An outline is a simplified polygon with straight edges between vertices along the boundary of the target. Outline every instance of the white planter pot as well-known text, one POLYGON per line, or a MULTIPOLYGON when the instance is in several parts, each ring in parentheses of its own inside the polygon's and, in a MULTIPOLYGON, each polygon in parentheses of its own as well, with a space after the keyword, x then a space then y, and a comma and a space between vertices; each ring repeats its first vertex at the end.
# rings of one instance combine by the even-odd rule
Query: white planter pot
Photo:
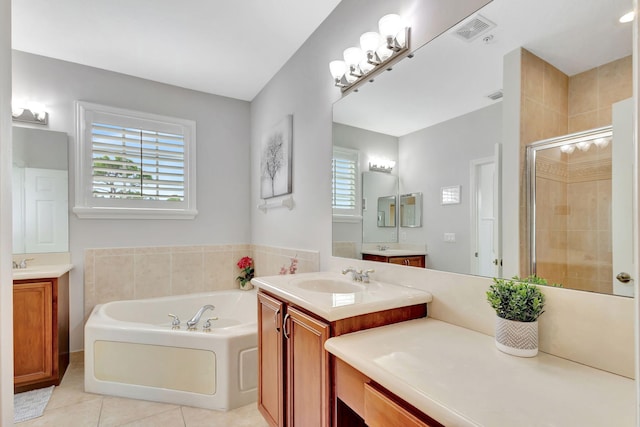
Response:
POLYGON ((538 322, 522 322, 507 320, 496 316, 495 343, 499 350, 508 354, 523 357, 533 357, 537 355, 538 351, 538 322))

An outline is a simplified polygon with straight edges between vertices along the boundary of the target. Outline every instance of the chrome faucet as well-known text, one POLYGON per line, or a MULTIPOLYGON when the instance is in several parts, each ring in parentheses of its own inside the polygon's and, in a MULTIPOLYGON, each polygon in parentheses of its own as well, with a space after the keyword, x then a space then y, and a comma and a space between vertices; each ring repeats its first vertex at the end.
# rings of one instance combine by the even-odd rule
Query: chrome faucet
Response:
POLYGON ((216 308, 212 305, 209 304, 202 306, 192 318, 186 322, 188 329, 194 329, 201 317, 204 312, 209 309, 213 311, 216 308))
POLYGON ((370 280, 369 273, 373 273, 374 271, 373 269, 367 270, 363 272, 362 270, 357 270, 353 267, 349 267, 342 270, 342 274, 346 274, 350 272, 352 273, 352 279, 355 281, 360 282, 369 283, 370 280))
POLYGON ((15 269, 26 269, 27 267, 27 261, 31 261, 34 259, 32 258, 24 258, 26 259, 22 259, 18 262, 14 261, 12 263, 12 267, 15 269))

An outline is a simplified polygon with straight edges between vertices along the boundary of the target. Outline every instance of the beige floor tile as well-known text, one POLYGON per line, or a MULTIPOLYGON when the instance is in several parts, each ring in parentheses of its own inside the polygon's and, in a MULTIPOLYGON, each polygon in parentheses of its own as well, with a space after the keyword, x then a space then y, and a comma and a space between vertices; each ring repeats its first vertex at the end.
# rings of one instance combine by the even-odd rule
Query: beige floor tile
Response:
POLYGON ((231 411, 225 412, 212 411, 198 408, 186 407, 182 408, 183 415, 186 427, 268 427, 268 424, 264 420, 257 409, 256 403, 253 403, 231 411))
POLYGON ((118 426, 148 417, 163 413, 180 407, 169 404, 139 400, 114 397, 104 397, 103 404, 99 425, 101 427, 105 427, 118 426))
POLYGON ((96 427, 98 424, 102 403, 102 399, 96 399, 89 401, 54 409, 47 408, 43 416, 38 418, 17 424, 18 427, 87 427, 96 427))
POLYGON ((181 408, 178 407, 173 409, 145 418, 125 424, 121 424, 122 427, 160 427, 158 426, 167 427, 183 427, 185 426, 182 414, 181 408))

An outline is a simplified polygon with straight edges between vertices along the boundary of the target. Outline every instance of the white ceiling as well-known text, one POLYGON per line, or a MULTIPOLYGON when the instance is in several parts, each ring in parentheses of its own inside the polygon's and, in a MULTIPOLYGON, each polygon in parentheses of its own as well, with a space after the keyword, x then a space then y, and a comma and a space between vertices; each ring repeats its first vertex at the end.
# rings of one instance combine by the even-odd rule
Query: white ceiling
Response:
POLYGON ((12 45, 14 49, 104 69, 187 88, 244 100, 252 100, 337 5, 341 0, 192 0, 186 1, 164 0, 13 0, 12 5, 12 45))
POLYGON ((390 73, 384 73, 376 78, 374 84, 364 84, 357 93, 350 94, 334 105, 334 121, 394 136, 402 136, 498 102, 490 100, 485 96, 502 88, 503 56, 521 46, 549 62, 570 76, 631 54, 632 50, 632 24, 621 24, 617 21, 623 13, 633 9, 632 0, 494 0, 478 13, 497 24, 495 28, 471 42, 462 41, 450 33, 466 23, 468 19, 415 52, 415 58, 402 60, 390 73), (493 34, 493 39, 488 43, 483 42, 483 36, 493 34))

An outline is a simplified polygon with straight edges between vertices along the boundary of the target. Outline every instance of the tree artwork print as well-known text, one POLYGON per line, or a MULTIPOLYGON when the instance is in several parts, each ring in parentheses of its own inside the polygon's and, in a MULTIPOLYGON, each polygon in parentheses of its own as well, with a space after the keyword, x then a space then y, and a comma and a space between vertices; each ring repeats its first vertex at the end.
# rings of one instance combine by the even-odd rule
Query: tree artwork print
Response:
POLYGON ((291 193, 292 189, 291 178, 292 163, 291 160, 292 138, 292 115, 287 115, 267 133, 263 141, 261 157, 261 198, 265 199, 291 193))

